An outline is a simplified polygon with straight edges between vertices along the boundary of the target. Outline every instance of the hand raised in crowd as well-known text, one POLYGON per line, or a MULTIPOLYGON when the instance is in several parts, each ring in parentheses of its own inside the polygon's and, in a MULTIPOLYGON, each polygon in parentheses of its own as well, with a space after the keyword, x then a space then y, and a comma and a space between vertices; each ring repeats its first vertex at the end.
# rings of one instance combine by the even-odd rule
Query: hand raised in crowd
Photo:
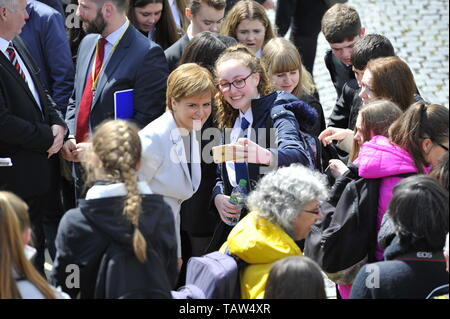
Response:
POLYGON ((326 146, 330 144, 334 141, 339 141, 344 140, 347 135, 352 132, 351 130, 333 127, 330 126, 323 131, 319 134, 318 138, 322 143, 325 147, 326 146))
POLYGON ((349 170, 347 166, 340 160, 336 159, 331 159, 329 162, 329 168, 330 172, 333 176, 333 177, 337 179, 338 177, 342 176, 345 172, 349 170))
POLYGON ((231 223, 230 219, 238 217, 241 210, 235 205, 230 202, 230 197, 225 195, 220 194, 215 197, 214 202, 217 209, 220 217, 223 222, 228 225, 231 223))
POLYGON ((48 155, 48 159, 49 158, 54 154, 58 153, 61 148, 62 148, 64 140, 65 133, 65 129, 63 126, 54 124, 56 125, 51 125, 52 134, 53 132, 54 140, 52 145, 47 151, 48 155))
POLYGON ((245 162, 257 164, 270 165, 273 161, 273 154, 269 150, 265 148, 260 146, 256 143, 247 138, 241 138, 234 144, 236 147, 236 162, 244 161, 245 162))

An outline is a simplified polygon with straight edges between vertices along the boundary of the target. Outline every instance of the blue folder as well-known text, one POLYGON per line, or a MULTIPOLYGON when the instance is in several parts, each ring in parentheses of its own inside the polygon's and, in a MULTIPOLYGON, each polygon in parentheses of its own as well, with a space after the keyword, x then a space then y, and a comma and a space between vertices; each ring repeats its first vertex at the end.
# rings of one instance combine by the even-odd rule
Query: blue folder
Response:
POLYGON ((126 89, 128 90, 116 91, 114 94, 114 101, 115 119, 129 119, 133 117, 134 113, 134 108, 133 89, 126 89))

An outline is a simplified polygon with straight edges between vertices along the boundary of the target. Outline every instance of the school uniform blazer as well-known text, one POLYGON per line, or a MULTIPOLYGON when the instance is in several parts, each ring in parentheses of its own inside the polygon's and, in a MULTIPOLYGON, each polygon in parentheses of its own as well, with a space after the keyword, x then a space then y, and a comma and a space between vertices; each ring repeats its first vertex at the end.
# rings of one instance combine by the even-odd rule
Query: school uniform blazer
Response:
POLYGON ((50 186, 50 173, 53 156, 49 161, 47 151, 53 143, 54 139, 51 126, 55 124, 67 127, 57 111, 54 103, 44 90, 39 80, 39 72, 23 41, 17 36, 13 41, 14 46, 30 74, 31 78, 37 90, 42 110, 41 111, 28 86, 4 54, 0 52, 0 158, 11 158, 13 166, 9 167, 0 167, 0 190, 8 190, 25 199, 45 194, 50 186))
MULTIPOLYGON (((114 118, 114 93, 121 90, 134 89, 134 115, 131 120, 142 128, 164 112, 164 100, 168 73, 167 62, 160 46, 146 38, 134 26, 129 25, 122 38, 100 76, 89 116, 89 122, 91 131, 105 120, 114 118)), ((75 86, 67 109, 66 120, 72 135, 76 135, 76 126, 79 107, 88 74, 90 74, 96 47, 100 34, 89 34, 82 40, 78 52, 75 80, 75 86)))
MULTIPOLYGON (((180 232, 180 209, 182 202, 191 197, 197 190, 200 184, 201 176, 200 155, 200 151, 192 152, 193 156, 193 164, 191 162, 192 178, 186 160, 186 154, 183 141, 171 112, 167 111, 160 117, 148 125, 139 132, 142 145, 142 159, 141 166, 138 173, 140 180, 146 181, 154 193, 162 195, 171 208, 174 215, 176 228, 177 242, 181 243, 179 236, 180 232)), ((180 244, 178 245, 179 257, 181 256, 180 244)))
POLYGON ((187 34, 186 34, 178 40, 171 46, 164 51, 166 59, 167 59, 169 70, 169 72, 171 72, 178 67, 179 61, 185 50, 190 41, 190 40, 187 34))

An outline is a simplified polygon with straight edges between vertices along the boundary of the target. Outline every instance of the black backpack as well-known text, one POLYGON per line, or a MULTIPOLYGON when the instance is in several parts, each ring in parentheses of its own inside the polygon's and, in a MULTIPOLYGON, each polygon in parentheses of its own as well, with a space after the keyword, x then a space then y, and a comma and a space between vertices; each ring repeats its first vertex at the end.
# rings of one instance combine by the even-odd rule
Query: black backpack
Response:
MULTIPOLYGON (((377 239, 376 230, 380 179, 369 179, 358 177, 354 179, 344 177, 346 185, 339 183, 339 187, 333 190, 341 194, 332 194, 332 199, 340 198, 336 201, 331 200, 323 203, 321 209, 324 219, 313 226, 305 242, 305 255, 315 260, 331 280, 338 284, 347 285, 352 283, 359 270, 364 264, 376 261, 375 254, 377 239)), ((405 177, 413 174, 394 175, 405 177)))
POLYGON ((95 299, 166 299, 171 298, 171 287, 161 260, 157 253, 151 248, 147 249, 147 259, 143 264, 137 259, 133 251, 125 248, 111 241, 103 255, 100 263, 95 290, 95 299))

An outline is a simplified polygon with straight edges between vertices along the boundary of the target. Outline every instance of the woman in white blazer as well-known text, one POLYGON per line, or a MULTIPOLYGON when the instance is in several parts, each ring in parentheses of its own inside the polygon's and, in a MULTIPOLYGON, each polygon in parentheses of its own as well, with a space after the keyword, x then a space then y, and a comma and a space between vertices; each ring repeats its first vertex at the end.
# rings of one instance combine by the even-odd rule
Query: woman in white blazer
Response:
POLYGON ((165 200, 171 207, 174 215, 177 240, 179 261, 181 266, 180 213, 181 203, 191 197, 197 190, 201 179, 200 156, 199 131, 212 112, 212 99, 216 90, 211 74, 208 70, 193 63, 188 63, 180 66, 169 75, 167 86, 166 101, 167 109, 165 113, 142 129, 139 133, 141 139, 143 156, 139 174, 140 179, 147 182, 154 193, 163 195, 165 200))

